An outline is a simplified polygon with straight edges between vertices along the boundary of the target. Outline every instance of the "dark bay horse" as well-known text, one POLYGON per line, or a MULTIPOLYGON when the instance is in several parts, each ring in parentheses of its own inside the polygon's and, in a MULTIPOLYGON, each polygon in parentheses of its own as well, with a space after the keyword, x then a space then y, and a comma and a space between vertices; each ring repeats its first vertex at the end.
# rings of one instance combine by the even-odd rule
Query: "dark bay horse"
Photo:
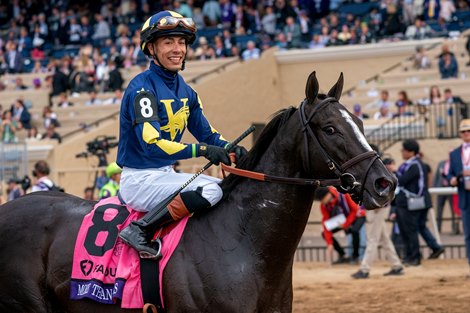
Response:
MULTIPOLYGON (((240 168, 286 178, 287 183, 262 182, 232 175, 223 181, 224 198, 214 209, 190 219, 180 244, 165 270, 163 285, 165 304, 168 312, 292 312, 292 269, 295 250, 308 220, 316 183, 307 183, 317 178, 332 179, 360 200, 368 210, 386 205, 391 201, 396 182, 364 139, 361 122, 349 113, 339 101, 343 85, 343 75, 326 95, 319 95, 317 78, 313 72, 307 81, 306 98, 298 108, 290 108, 280 111, 266 126, 252 150, 239 164, 240 168), (307 184, 294 184, 293 181, 303 181, 307 184)), ((140 310, 123 310, 116 306, 103 305, 87 300, 69 301, 69 283, 75 238, 84 215, 92 209, 93 203, 67 194, 52 192, 43 192, 27 195, 0 207, 0 312, 89 312, 140 312, 140 310)))

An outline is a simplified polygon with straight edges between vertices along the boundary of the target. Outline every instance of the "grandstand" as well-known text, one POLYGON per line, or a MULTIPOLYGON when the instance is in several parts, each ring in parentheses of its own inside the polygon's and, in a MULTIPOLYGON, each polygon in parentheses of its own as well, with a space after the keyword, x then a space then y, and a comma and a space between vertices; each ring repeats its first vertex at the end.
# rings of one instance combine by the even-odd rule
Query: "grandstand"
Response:
MULTIPOLYGON (((284 49, 296 47, 290 42, 284 47, 267 35, 266 25, 262 20, 266 13, 264 8, 243 8, 248 17, 242 24, 203 24, 194 17, 199 26, 198 41, 203 35, 212 46, 217 36, 225 38, 224 30, 231 32, 230 44, 236 46, 239 54, 252 39, 263 52, 261 59, 241 62, 238 54, 231 56, 227 48, 224 56, 209 60, 189 60, 182 75, 200 94, 210 120, 228 138, 233 138, 249 124, 264 124, 271 113, 288 105, 296 105, 302 98, 304 81, 309 71, 316 68, 322 89, 329 86, 341 71, 345 73, 346 84, 342 101, 350 110, 355 103, 361 104, 365 113, 372 115, 377 109, 376 104, 380 90, 387 89, 390 93, 390 100, 393 104, 399 90, 405 90, 415 102, 428 96, 430 86, 451 87, 455 94, 468 102, 470 97, 466 86, 470 71, 466 64, 468 56, 465 50, 465 37, 459 37, 459 31, 466 30, 470 17, 465 8, 458 8, 444 24, 425 17, 426 22, 434 31, 417 41, 403 40, 406 26, 413 23, 402 21, 402 32, 388 34, 380 29, 374 29, 374 17, 389 15, 379 1, 345 3, 322 12, 308 6, 293 8, 281 1, 274 4, 274 13, 283 16, 296 16, 298 25, 302 25, 300 10, 311 20, 298 48, 307 47, 313 34, 320 34, 325 25, 331 29, 343 24, 349 24, 352 32, 359 31, 358 22, 368 23, 371 34, 370 39, 324 45, 330 47, 322 49, 284 49), (440 52, 440 48, 446 37, 450 38, 450 45, 457 58, 460 70, 458 79, 440 80, 435 58, 440 52), (411 59, 417 45, 424 46, 432 60, 432 68, 424 70, 412 70, 411 59), (258 19, 252 19, 250 14, 258 15, 258 19)), ((121 65, 119 69, 125 85, 147 65, 148 61, 138 49, 138 32, 141 24, 152 12, 172 6, 164 1, 148 8, 136 7, 122 7, 128 15, 117 16, 112 7, 99 1, 87 8, 73 3, 67 12, 67 0, 62 7, 52 7, 49 3, 42 8, 19 8, 20 14, 14 19, 1 19, 4 56, 8 54, 8 36, 17 36, 22 26, 29 26, 30 39, 35 40, 34 25, 43 25, 39 12, 48 12, 45 24, 49 27, 49 36, 43 37, 43 45, 36 46, 23 43, 28 40, 16 39, 22 45, 22 73, 11 73, 4 61, 2 68, 6 72, 1 78, 1 103, 6 110, 18 98, 23 99, 31 114, 32 121, 41 134, 45 132, 42 115, 44 107, 49 106, 50 80, 56 59, 61 59, 64 69, 72 73, 84 54, 93 54, 94 63, 101 56, 121 65), (100 18, 93 14, 101 10, 110 29, 108 40, 85 37, 78 44, 61 37, 61 30, 54 28, 62 13, 68 19, 75 14, 89 17, 91 31, 100 18), (15 80, 20 76, 28 89, 16 90, 15 80), (38 46, 42 54, 38 60, 32 50, 38 46), (31 26, 21 18, 31 16, 31 26), (32 88, 39 79, 41 86, 36 89, 32 88), (126 51, 126 47, 124 36, 131 43, 126 51)), ((119 105, 86 106, 89 96, 86 91, 78 92, 70 90, 69 101, 75 104, 70 107, 56 107, 61 97, 57 95, 51 98, 54 111, 60 124, 56 130, 63 140, 62 144, 52 141, 26 141, 29 165, 42 157, 53 163, 53 177, 69 192, 80 195, 85 186, 92 184, 96 163, 94 159, 76 159, 75 155, 85 150, 86 142, 100 135, 117 136, 119 105)), ((384 121, 366 120, 365 125, 366 134, 377 133, 384 121)), ((114 97, 114 93, 97 84, 98 92, 97 99, 104 100, 114 97)), ((200 165, 196 159, 182 165, 192 172, 200 165)), ((277 32, 286 32, 283 20, 276 18, 277 32)), ((26 131, 19 131, 18 138, 21 143, 27 136, 26 131)), ((16 174, 17 178, 30 171, 26 169, 16 174)), ((203 9, 204 3, 196 1, 195 6, 203 9)), ((80 20, 80 24, 85 31, 87 21, 80 20)), ((386 144, 393 150, 393 139, 386 144)), ((8 14, 14 12, 12 7, 7 10, 8 14)), ((108 158, 114 158, 113 150, 108 158)), ((425 136, 434 136, 434 131, 425 136)), ((197 50, 198 40, 193 48, 197 50)))

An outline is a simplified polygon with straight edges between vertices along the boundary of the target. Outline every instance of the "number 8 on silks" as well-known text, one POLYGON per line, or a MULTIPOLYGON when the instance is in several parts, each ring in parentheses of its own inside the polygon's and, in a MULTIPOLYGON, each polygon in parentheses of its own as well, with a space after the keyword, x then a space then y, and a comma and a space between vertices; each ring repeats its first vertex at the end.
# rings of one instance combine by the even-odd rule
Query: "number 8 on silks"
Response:
POLYGON ((138 94, 135 99, 134 104, 135 117, 134 125, 140 123, 155 121, 159 121, 157 105, 157 101, 154 95, 147 91, 142 90, 138 94))

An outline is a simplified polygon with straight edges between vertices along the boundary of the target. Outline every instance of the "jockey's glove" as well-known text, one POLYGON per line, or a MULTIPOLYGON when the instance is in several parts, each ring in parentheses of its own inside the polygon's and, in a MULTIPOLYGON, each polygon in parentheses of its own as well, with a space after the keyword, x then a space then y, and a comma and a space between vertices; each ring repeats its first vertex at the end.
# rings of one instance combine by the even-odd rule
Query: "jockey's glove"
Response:
POLYGON ((236 145, 230 150, 233 151, 235 154, 235 158, 236 156, 235 162, 237 162, 244 156, 248 153, 247 149, 242 146, 236 145))
POLYGON ((230 158, 227 150, 221 147, 212 145, 200 144, 198 152, 199 156, 203 156, 207 159, 212 163, 218 166, 220 162, 224 164, 229 165, 231 164, 230 158))

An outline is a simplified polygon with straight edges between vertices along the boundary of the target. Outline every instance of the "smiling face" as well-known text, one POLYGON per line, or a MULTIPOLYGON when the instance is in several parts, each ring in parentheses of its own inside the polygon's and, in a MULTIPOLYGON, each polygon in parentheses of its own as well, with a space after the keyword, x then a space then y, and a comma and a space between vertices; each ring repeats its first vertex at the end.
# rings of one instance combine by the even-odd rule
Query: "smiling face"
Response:
POLYGON ((160 64, 156 63, 156 64, 174 72, 181 70, 184 59, 187 51, 186 40, 184 37, 178 36, 172 36, 170 37, 165 37, 157 38, 149 47, 150 51, 152 55, 156 55, 160 64))

